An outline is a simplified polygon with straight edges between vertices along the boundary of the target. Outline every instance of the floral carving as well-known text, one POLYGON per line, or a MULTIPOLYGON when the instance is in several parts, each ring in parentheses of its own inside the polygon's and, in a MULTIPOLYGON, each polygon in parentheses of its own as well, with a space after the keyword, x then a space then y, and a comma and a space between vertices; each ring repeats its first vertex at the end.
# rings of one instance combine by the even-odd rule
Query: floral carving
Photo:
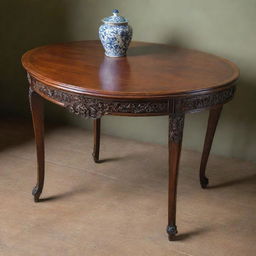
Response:
POLYGON ((233 96, 235 91, 235 87, 229 87, 229 88, 213 93, 194 96, 184 97, 175 99, 174 104, 175 113, 176 112, 192 112, 199 111, 202 109, 208 108, 215 105, 222 104, 223 104, 232 99, 233 96))
MULTIPOLYGON (((156 100, 138 100, 134 99, 124 100, 110 99, 98 98, 85 95, 68 92, 48 86, 38 81, 28 74, 28 79, 31 85, 32 89, 39 93, 40 95, 45 96, 63 104, 70 112, 89 118, 97 119, 106 114, 117 113, 144 114, 156 113, 163 114, 169 114, 193 112, 214 106, 219 104, 223 104, 232 99, 235 91, 235 86, 220 91, 206 94, 175 97, 171 97, 166 99, 156 100)), ((175 137, 175 130, 172 137, 175 137)))
POLYGON ((175 236, 177 233, 177 229, 176 225, 168 225, 167 228, 167 230, 166 230, 169 236, 175 236))
POLYGON ((168 101, 156 101, 152 102, 146 101, 138 101, 132 100, 128 101, 122 100, 112 100, 95 98, 77 94, 65 92, 57 89, 51 88, 33 79, 32 80, 33 91, 34 90, 44 95, 64 104, 64 106, 71 112, 77 115, 83 116, 83 117, 96 119, 106 114, 115 113, 130 113, 135 114, 158 113, 168 113, 168 101))
POLYGON ((171 114, 169 118, 169 137, 171 142, 177 143, 181 142, 183 134, 184 122, 184 113, 181 113, 177 114, 171 114))

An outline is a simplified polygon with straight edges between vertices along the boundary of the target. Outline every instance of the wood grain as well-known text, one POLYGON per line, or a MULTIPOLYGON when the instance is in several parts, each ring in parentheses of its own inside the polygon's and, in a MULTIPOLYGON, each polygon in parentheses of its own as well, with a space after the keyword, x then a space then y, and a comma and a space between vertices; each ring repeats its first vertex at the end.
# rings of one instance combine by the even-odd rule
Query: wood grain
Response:
POLYGON ((168 45, 139 42, 132 42, 127 57, 115 58, 105 57, 100 41, 81 41, 40 47, 32 50, 25 53, 22 59, 23 66, 26 70, 40 81, 50 86, 73 92, 89 95, 97 95, 102 97, 123 98, 131 97, 142 98, 166 97, 172 95, 197 92, 207 90, 211 90, 225 86, 237 80, 239 75, 239 71, 235 64, 225 59, 209 54, 193 50, 173 47, 168 45))

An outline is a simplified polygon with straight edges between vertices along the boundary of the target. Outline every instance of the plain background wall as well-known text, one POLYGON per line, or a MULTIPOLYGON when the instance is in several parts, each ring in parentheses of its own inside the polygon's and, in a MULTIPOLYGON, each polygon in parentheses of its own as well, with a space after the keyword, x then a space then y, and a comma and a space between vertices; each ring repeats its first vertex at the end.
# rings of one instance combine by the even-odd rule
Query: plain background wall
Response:
MULTIPOLYGON (((103 17, 111 15, 112 9, 117 8, 123 16, 129 19, 134 31, 133 40, 167 43, 173 45, 197 49, 225 57, 236 63, 241 71, 241 77, 235 99, 230 103, 225 105, 216 134, 212 152, 222 155, 256 161, 256 9, 256 0, 132 0, 127 1, 119 0, 52 0, 48 1, 34 0, 2 0, 0 14, 1 47, 0 56, 0 66, 1 74, 0 78, 1 94, 0 110, 2 115, 17 115, 29 118, 29 110, 27 96, 27 84, 25 74, 20 64, 20 56, 28 49, 44 44, 74 40, 97 39, 99 26, 103 17)), ((167 117, 150 117, 142 118, 120 117, 104 117, 102 124, 104 133, 140 140, 165 144, 167 140, 167 132, 168 128, 167 117)), ((208 112, 186 115, 186 121, 183 147, 201 151, 207 123, 208 112)), ((75 118, 58 107, 47 103, 47 115, 48 119, 68 122, 88 128, 91 128, 91 121, 75 118)))

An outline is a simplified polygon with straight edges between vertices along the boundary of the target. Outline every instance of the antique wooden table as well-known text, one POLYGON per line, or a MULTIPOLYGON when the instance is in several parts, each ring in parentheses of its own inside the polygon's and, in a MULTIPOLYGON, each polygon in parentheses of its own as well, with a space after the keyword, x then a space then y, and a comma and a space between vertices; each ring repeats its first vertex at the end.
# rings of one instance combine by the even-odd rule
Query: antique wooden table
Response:
POLYGON ((45 46, 30 50, 22 56, 22 63, 27 72, 30 87, 29 93, 37 150, 38 169, 37 174, 37 183, 32 193, 36 202, 38 202, 43 189, 44 179, 44 137, 43 98, 66 108, 75 114, 94 119, 94 150, 93 154, 95 162, 99 162, 100 130, 100 118, 104 115, 142 116, 165 115, 169 117, 169 179, 168 222, 167 231, 170 241, 174 239, 177 232, 176 221, 176 197, 178 170, 181 148, 185 114, 206 109, 210 110, 207 130, 200 168, 200 181, 202 188, 206 188, 208 181, 205 175, 206 166, 217 124, 223 104, 231 100, 235 91, 235 85, 239 75, 239 71, 235 64, 225 59, 209 54, 193 50, 172 47, 168 45, 139 42, 132 42, 127 57, 115 58, 105 57, 100 41, 82 41, 45 46))

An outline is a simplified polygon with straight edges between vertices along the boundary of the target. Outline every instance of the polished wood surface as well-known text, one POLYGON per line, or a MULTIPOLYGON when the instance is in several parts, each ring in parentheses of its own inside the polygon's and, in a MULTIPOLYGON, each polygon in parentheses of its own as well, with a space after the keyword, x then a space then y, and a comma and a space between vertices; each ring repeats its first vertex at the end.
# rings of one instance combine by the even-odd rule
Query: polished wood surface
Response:
POLYGON ((93 121, 94 140, 94 146, 92 155, 95 163, 99 163, 99 159, 100 145, 100 140, 101 124, 101 119, 97 119, 93 121))
POLYGON ((168 45, 139 42, 133 42, 129 48, 127 57, 117 58, 106 57, 99 41, 84 41, 82 42, 74 42, 40 47, 27 52, 22 59, 23 65, 28 72, 39 80, 48 85, 65 90, 81 93, 88 95, 98 95, 104 97, 118 97, 125 98, 130 97, 143 98, 164 97, 177 94, 188 93, 216 89, 227 85, 238 79, 239 72, 236 66, 231 62, 225 59, 209 54, 193 50, 173 47, 168 45))
POLYGON ((138 42, 133 42, 128 52, 128 57, 114 58, 105 57, 99 41, 85 41, 39 47, 24 54, 21 62, 27 71, 28 78, 30 85, 30 101, 37 148, 38 171, 37 176, 37 185, 33 190, 34 200, 38 202, 43 189, 44 179, 44 141, 43 98, 66 108, 71 112, 80 116, 94 119, 94 144, 93 157, 95 162, 99 162, 100 132, 101 117, 105 115, 127 115, 138 116, 169 115, 169 172, 168 205, 168 219, 167 232, 170 240, 174 240, 177 232, 176 221, 176 203, 178 174, 185 114, 210 109, 210 114, 200 169, 200 181, 203 188, 207 186, 208 180, 205 176, 205 171, 213 139, 223 104, 232 100, 239 75, 239 71, 235 64, 225 59, 197 51, 172 47, 167 45, 138 42))

